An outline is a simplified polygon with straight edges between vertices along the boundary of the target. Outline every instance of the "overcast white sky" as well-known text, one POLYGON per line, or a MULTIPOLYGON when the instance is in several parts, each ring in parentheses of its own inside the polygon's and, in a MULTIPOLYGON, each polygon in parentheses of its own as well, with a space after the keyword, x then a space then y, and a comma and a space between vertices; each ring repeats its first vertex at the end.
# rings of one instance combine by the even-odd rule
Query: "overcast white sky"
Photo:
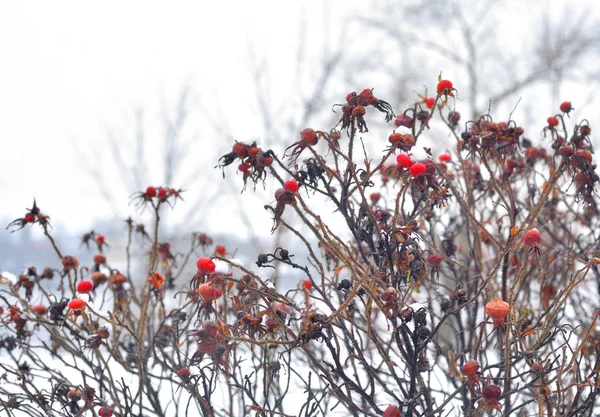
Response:
MULTIPOLYGON (((0 217, 21 217, 35 195, 45 212, 61 214, 53 217, 68 218, 73 229, 89 225, 90 214, 81 211, 82 202, 88 207, 100 198, 89 179, 82 171, 70 143, 75 140, 84 149, 90 149, 103 138, 104 126, 119 123, 138 106, 157 101, 159 90, 164 89, 168 96, 176 91, 187 78, 197 91, 213 94, 217 90, 223 101, 250 94, 247 53, 248 36, 254 37, 262 53, 278 50, 289 40, 289 28, 283 17, 295 15, 300 6, 284 2, 198 2, 106 1, 93 3, 77 1, 0 2, 0 190, 3 196, 0 206, 0 217)), ((241 120, 239 113, 231 129, 243 130, 246 137, 258 136, 251 120, 241 120)))
MULTIPOLYGON (((235 111, 227 115, 230 127, 240 140, 260 136, 260 128, 244 106, 244 98, 253 95, 248 67, 248 47, 250 37, 260 55, 274 62, 285 62, 287 53, 294 54, 293 41, 298 34, 290 23, 303 10, 308 14, 310 28, 308 34, 321 30, 336 30, 322 24, 323 3, 275 1, 264 2, 182 1, 157 2, 149 1, 105 1, 96 3, 76 1, 34 1, 30 2, 0 2, 0 190, 1 194, 0 219, 21 217, 35 195, 43 210, 57 220, 68 221, 71 232, 89 227, 92 217, 110 214, 95 185, 81 167, 72 146, 75 141, 82 150, 99 149, 107 125, 118 131, 135 107, 157 102, 159 90, 171 98, 187 79, 204 104, 217 94, 221 102, 235 105, 235 111)), ((340 19, 353 12, 343 7, 356 2, 332 1, 330 11, 340 19)), ((199 161, 211 169, 216 160, 199 155, 199 161)), ((117 196, 127 211, 128 194, 117 196)), ((116 181, 115 172, 106 172, 107 178, 116 181)), ((276 86, 276 78, 287 74, 270 73, 276 86)), ((208 127, 198 126, 200 134, 207 132, 208 127)), ((445 75, 451 75, 451 69, 445 69, 445 75)))

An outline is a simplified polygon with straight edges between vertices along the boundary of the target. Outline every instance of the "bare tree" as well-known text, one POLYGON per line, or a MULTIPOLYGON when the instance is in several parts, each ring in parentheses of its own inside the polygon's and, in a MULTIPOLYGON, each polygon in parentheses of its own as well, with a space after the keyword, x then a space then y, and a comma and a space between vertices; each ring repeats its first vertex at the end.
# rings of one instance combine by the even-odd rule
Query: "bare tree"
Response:
MULTIPOLYGON (((404 68, 410 67, 410 73, 416 74, 446 69, 453 72, 453 79, 461 79, 460 99, 469 105, 472 118, 484 113, 491 103, 495 108, 507 102, 509 107, 513 107, 519 95, 541 83, 552 86, 550 99, 558 102, 562 84, 569 81, 598 83, 598 77, 591 71, 594 62, 591 58, 599 53, 597 41, 599 35, 596 14, 590 9, 573 2, 561 9, 554 3, 547 2, 546 7, 515 1, 501 1, 414 0, 399 8, 395 2, 389 2, 382 6, 378 15, 361 17, 360 21, 379 32, 400 51, 394 59, 401 61, 404 68), (549 10, 558 10, 557 15, 550 14, 549 10)), ((396 85, 399 91, 407 91, 401 83, 396 85)), ((402 81, 403 72, 397 76, 402 81)), ((394 76, 398 71, 394 65, 394 76)))

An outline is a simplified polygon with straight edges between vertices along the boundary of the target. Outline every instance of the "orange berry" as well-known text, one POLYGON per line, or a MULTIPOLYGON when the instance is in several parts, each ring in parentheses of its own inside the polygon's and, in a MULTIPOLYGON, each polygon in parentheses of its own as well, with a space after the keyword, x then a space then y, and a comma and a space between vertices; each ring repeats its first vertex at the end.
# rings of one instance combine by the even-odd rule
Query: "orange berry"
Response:
POLYGON ((72 299, 68 304, 68 308, 71 310, 77 311, 81 311, 85 310, 86 306, 86 303, 81 299, 72 299))

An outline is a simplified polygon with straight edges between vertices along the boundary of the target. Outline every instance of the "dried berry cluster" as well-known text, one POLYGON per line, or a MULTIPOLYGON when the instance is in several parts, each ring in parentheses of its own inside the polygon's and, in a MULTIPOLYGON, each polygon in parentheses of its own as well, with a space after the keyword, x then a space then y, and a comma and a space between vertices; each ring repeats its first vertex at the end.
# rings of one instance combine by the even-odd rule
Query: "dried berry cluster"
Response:
POLYGON ((192 407, 199 415, 414 416, 549 415, 576 416, 597 414, 600 389, 600 333, 594 300, 600 292, 600 256, 597 243, 600 224, 595 190, 598 182, 588 121, 576 122, 572 103, 562 102, 559 113, 548 118, 538 144, 527 138, 525 129, 509 118, 497 123, 489 113, 463 124, 456 105, 457 88, 440 74, 432 96, 424 95, 399 115, 370 89, 346 95, 338 125, 325 129, 304 128, 281 156, 238 141, 217 163, 222 170, 238 160, 243 182, 274 184, 274 202, 266 207, 273 216, 272 232, 287 230, 277 248, 254 253, 255 265, 243 265, 232 256, 240 248, 228 249, 203 233, 194 233, 188 250, 165 241, 160 226, 162 209, 181 199, 182 190, 150 186, 132 196, 140 208, 150 207, 155 217, 151 228, 127 218, 123 237, 84 233, 81 244, 98 250, 83 258, 63 254, 52 236, 48 217, 35 205, 8 228, 40 227, 58 256, 56 265, 41 270, 30 266, 14 283, 2 278, 0 291, 2 326, 0 345, 4 375, 0 390, 2 409, 33 415, 186 415, 192 407), (434 123, 446 126, 455 143, 450 150, 419 149, 420 140, 434 123), (370 108, 384 113, 397 130, 369 133, 370 108), (118 238, 127 242, 125 262, 111 252, 118 238), (131 252, 136 247, 146 254, 141 264, 131 252))

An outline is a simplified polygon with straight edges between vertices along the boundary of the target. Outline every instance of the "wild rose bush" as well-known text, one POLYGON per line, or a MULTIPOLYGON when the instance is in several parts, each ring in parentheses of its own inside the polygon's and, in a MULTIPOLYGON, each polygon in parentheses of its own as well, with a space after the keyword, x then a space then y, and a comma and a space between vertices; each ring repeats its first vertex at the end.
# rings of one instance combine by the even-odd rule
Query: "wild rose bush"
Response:
POLYGON ((287 229, 294 242, 268 253, 256 253, 256 265, 246 266, 231 257, 233 250, 214 244, 209 236, 194 232, 190 248, 174 248, 159 236, 160 215, 181 200, 182 190, 151 186, 133 196, 140 210, 151 210, 155 220, 151 228, 127 218, 124 237, 84 234, 83 242, 90 246, 90 260, 64 254, 52 237, 49 218, 36 204, 8 228, 41 227, 61 264, 25 270, 14 283, 2 281, 2 408, 10 415, 122 416, 181 415, 226 416, 439 416, 512 415, 582 416, 597 413, 600 334, 597 330, 600 256, 597 249, 598 211, 595 189, 598 179, 593 161, 589 123, 571 119, 572 105, 567 101, 547 121, 542 146, 534 146, 516 120, 495 120, 490 113, 464 123, 456 106, 454 85, 440 77, 434 97, 425 97, 398 115, 369 89, 347 95, 344 103, 334 108, 342 115, 336 127, 320 130, 307 127, 282 155, 237 141, 218 163, 225 176, 236 173, 244 190, 279 183, 273 202, 264 202, 273 217, 272 233, 287 229), (455 139, 455 150, 441 154, 419 149, 419 139, 435 124, 443 125, 455 139), (295 288, 281 293, 269 280, 283 264, 303 277, 295 288), (142 240, 150 247, 142 277, 133 278, 131 248, 142 240), (127 240, 125 265, 112 265, 109 242, 123 237, 127 240), (379 117, 395 125, 387 140, 368 132, 368 123, 379 117), (367 154, 365 142, 378 143, 382 152, 367 154), (300 244, 309 254, 304 259, 293 252, 300 244), (182 273, 196 261, 195 275, 182 273))

